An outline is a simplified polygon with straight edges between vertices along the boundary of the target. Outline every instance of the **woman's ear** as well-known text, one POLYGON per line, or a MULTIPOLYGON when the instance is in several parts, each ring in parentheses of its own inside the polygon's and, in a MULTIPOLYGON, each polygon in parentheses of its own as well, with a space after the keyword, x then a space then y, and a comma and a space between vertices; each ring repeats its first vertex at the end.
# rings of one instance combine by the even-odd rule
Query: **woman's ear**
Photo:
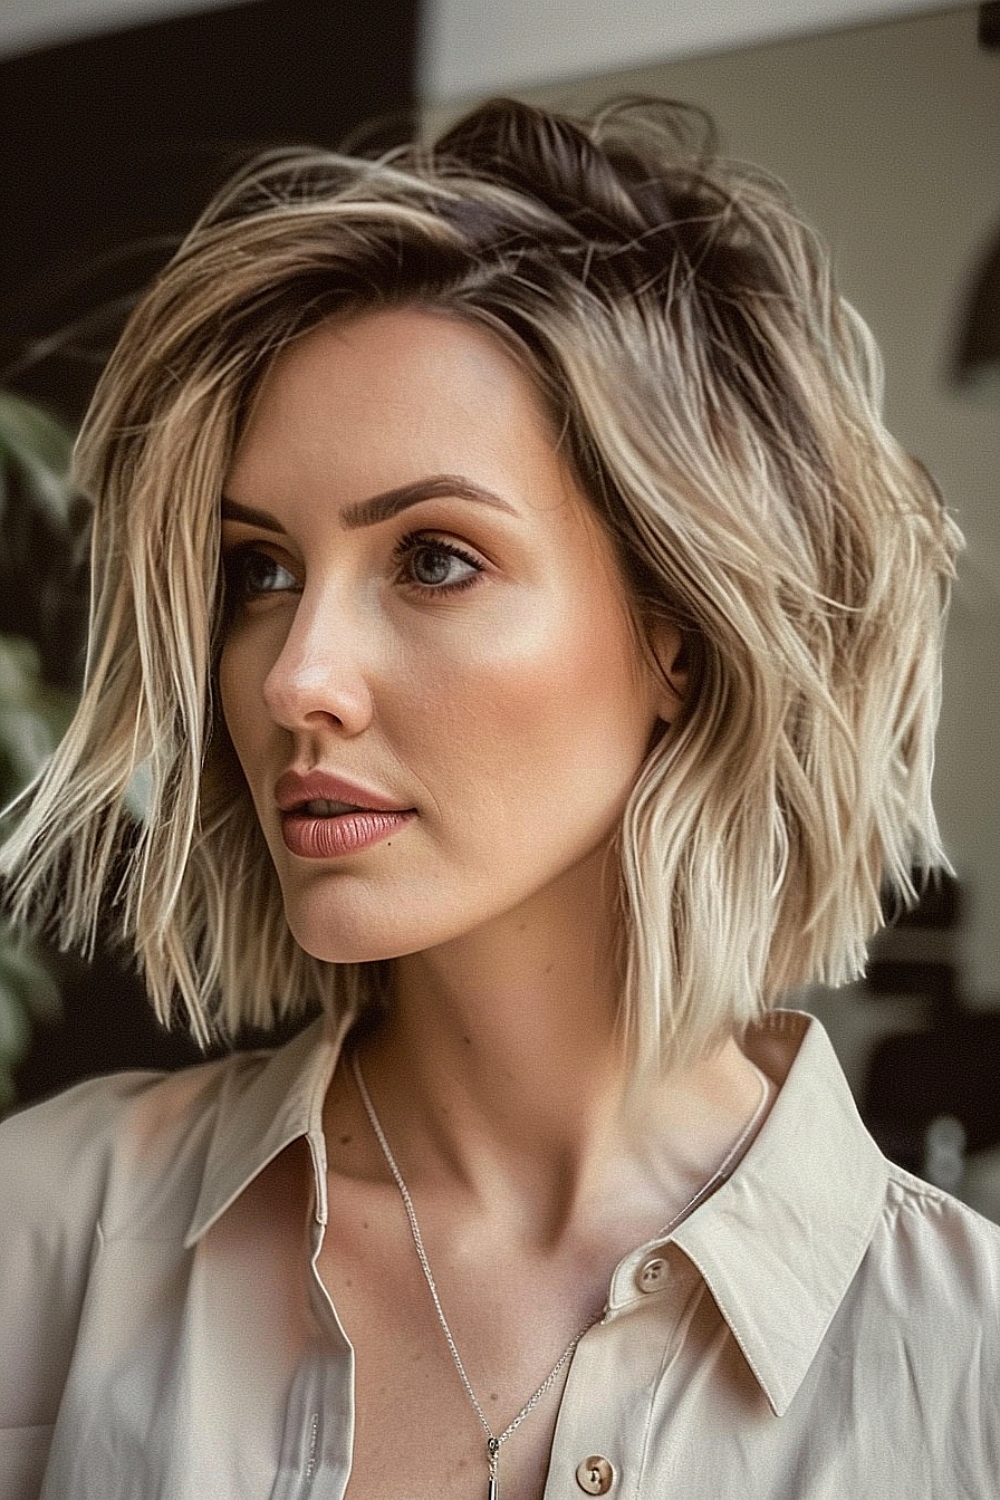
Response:
POLYGON ((686 702, 689 682, 690 656, 687 640, 679 627, 671 621, 659 621, 650 630, 650 645, 659 668, 657 712, 661 720, 670 725, 677 717, 686 702))

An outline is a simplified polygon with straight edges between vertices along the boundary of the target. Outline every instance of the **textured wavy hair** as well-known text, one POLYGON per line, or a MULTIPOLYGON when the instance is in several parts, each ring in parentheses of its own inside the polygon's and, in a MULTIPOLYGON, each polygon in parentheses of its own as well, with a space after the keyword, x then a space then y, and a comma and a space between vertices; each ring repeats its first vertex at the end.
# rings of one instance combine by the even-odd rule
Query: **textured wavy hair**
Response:
POLYGON ((692 679, 684 714, 648 753, 618 831, 622 1024, 635 1059, 661 1066, 691 1058, 805 981, 843 982, 860 974, 886 886, 912 902, 914 872, 943 860, 930 795, 943 617, 959 536, 927 476, 882 426, 879 354, 862 319, 835 293, 825 252, 773 179, 719 159, 700 113, 660 101, 625 101, 581 121, 498 99, 475 110, 432 145, 402 147, 376 159, 305 149, 270 154, 240 174, 212 203, 136 308, 100 381, 77 447, 77 480, 94 505, 91 631, 85 688, 69 733, 27 794, 1 861, 13 914, 86 951, 107 913, 138 959, 160 1019, 182 1015, 200 1040, 292 1017, 313 1005, 357 1011, 388 990, 392 964, 333 965, 311 958, 294 942, 284 917, 279 885, 220 714, 213 679, 220 632, 219 517, 221 488, 248 405, 276 351, 322 320, 400 304, 444 310, 490 330, 520 362, 548 403, 563 450, 616 546, 634 619, 678 623, 686 639, 692 679), (143 817, 130 812, 129 790, 140 767, 148 790, 143 817))

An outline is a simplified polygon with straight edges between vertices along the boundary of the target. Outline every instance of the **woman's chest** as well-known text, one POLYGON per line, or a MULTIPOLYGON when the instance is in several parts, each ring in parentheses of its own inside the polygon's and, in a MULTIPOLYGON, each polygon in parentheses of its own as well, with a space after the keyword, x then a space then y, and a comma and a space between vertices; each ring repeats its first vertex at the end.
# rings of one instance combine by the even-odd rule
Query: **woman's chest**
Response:
MULTIPOLYGON (((406 1228, 380 1250, 375 1236, 346 1245, 314 1223, 308 1239, 293 1185, 268 1169, 191 1248, 172 1241, 120 1239, 103 1243, 91 1269, 73 1359, 54 1427, 42 1500, 366 1500, 488 1500, 486 1436, 454 1362, 406 1228)), ((499 1500, 579 1500, 582 1494, 628 1495, 631 1500, 717 1500, 726 1493, 780 1500, 839 1500, 845 1492, 871 1493, 870 1475, 880 1474, 880 1494, 906 1500, 945 1491, 921 1463, 920 1429, 910 1404, 885 1401, 859 1411, 852 1395, 852 1367, 834 1342, 815 1360, 791 1410, 777 1419, 702 1278, 676 1246, 625 1259, 613 1277, 609 1316, 589 1330, 569 1362, 501 1446, 499 1500), (891 1449, 891 1473, 878 1466, 891 1449)), ((569 1308, 556 1287, 519 1281, 501 1253, 485 1243, 452 1260, 447 1244, 437 1252, 439 1290, 472 1386, 494 1433, 500 1434, 537 1390, 590 1309, 582 1302, 569 1308)), ((0 1461, 16 1435, 0 1432, 0 1461)))
POLYGON ((453 1257, 442 1254, 440 1282, 432 1270, 433 1292, 407 1236, 345 1236, 334 1233, 327 1238, 317 1260, 317 1275, 354 1350, 354 1440, 347 1500, 420 1500, 429 1494, 444 1500, 487 1500, 491 1472, 489 1438, 499 1439, 492 1466, 495 1494, 505 1500, 542 1500, 557 1420, 577 1335, 590 1317, 582 1310, 586 1293, 566 1298, 549 1286, 533 1292, 522 1271, 488 1246, 453 1257))

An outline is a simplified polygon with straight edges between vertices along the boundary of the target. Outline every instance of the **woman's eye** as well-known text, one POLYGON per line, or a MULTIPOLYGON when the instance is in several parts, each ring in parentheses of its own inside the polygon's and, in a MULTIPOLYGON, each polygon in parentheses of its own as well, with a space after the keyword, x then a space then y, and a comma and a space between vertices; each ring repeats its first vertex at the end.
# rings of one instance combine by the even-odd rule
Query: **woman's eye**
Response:
POLYGON ((454 544, 416 534, 409 534, 401 539, 395 550, 396 561, 401 564, 402 575, 411 585, 426 592, 449 593, 470 586, 483 571, 482 564, 454 544))
POLYGON ((227 594, 232 601, 244 603, 266 594, 299 590, 298 582, 294 575, 270 554, 252 546, 248 546, 235 549, 225 557, 224 566, 227 594))

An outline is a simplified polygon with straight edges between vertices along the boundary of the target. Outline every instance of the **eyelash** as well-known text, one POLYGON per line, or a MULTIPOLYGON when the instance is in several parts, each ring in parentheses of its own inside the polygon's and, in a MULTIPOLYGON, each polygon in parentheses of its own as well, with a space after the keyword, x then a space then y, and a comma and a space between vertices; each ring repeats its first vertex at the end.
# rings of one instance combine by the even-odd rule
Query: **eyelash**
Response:
POLYGON ((427 585, 420 583, 411 576, 407 579, 408 587, 425 596, 446 594, 451 595, 462 591, 476 583, 479 575, 484 571, 482 564, 472 555, 453 543, 447 542, 421 532, 409 532, 400 538, 393 550, 393 561, 401 567, 419 551, 426 550, 456 558, 474 569, 473 573, 452 584, 427 585))
MULTIPOLYGON (((409 532, 400 538, 393 547, 392 559, 401 573, 407 562, 420 551, 430 551, 456 558, 472 568, 473 572, 455 583, 431 585, 421 583, 411 576, 405 580, 408 587, 424 597, 456 594, 475 584, 484 569, 482 563, 459 546, 421 532, 409 532)), ((256 593, 243 594, 240 585, 240 562, 258 553, 268 555, 257 543, 249 542, 231 549, 223 559, 223 568, 229 596, 233 604, 250 602, 254 599, 264 597, 270 592, 282 592, 263 589, 256 593)))

